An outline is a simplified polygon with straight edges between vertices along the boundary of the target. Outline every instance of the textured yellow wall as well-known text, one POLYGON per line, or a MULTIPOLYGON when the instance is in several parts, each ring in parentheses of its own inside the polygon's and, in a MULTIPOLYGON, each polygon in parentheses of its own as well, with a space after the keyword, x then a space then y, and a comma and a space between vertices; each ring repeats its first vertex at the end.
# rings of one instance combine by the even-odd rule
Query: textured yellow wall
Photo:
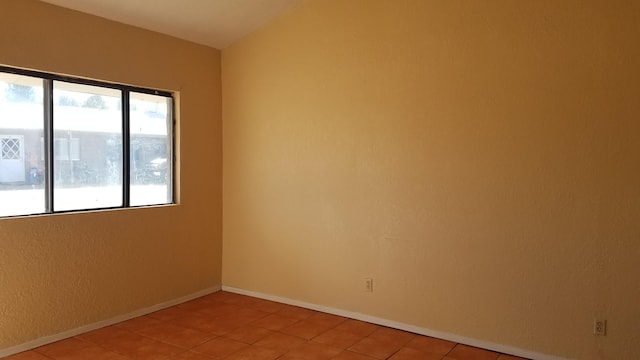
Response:
POLYGON ((223 171, 223 284, 231 286, 301 300, 528 350, 577 359, 640 359, 640 69, 640 3, 635 1, 479 0, 309 0, 278 20, 222 52, 224 166, 223 171), (608 319, 608 336, 598 338, 591 333, 594 317, 608 319), (365 276, 375 279, 375 293, 362 292, 365 276))
POLYGON ((0 219, 0 349, 16 345, 191 294, 221 284, 221 162, 220 51, 30 0, 0 0, 0 64, 174 91, 179 91, 180 206, 24 218, 0 219))

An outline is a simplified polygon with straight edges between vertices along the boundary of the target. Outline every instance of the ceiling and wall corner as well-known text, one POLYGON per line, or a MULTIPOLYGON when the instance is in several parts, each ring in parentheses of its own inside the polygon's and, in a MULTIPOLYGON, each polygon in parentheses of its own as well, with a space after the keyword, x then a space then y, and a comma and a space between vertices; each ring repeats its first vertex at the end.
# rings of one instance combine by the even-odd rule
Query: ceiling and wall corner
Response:
POLYGON ((169 35, 215 48, 222 49, 268 22, 290 8, 301 2, 301 0, 139 0, 42 0, 42 1, 145 29, 169 35))

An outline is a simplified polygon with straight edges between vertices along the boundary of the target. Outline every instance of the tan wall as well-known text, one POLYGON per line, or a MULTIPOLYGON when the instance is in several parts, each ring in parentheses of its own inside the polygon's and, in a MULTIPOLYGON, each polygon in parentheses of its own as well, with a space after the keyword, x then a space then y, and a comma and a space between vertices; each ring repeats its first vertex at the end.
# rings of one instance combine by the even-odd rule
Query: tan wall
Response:
POLYGON ((223 284, 366 314, 541 353, 581 359, 640 359, 640 89, 640 3, 632 1, 539 0, 443 1, 407 0, 309 0, 272 24, 222 51, 224 168, 223 284), (593 318, 607 318, 609 332, 605 338, 592 335, 593 318), (363 291, 364 277, 374 277, 376 291, 370 294, 363 291))
POLYGON ((174 299, 220 285, 221 271, 221 164, 220 51, 30 0, 0 0, 0 64, 179 92, 180 206, 24 218, 0 219, 0 349, 174 299))

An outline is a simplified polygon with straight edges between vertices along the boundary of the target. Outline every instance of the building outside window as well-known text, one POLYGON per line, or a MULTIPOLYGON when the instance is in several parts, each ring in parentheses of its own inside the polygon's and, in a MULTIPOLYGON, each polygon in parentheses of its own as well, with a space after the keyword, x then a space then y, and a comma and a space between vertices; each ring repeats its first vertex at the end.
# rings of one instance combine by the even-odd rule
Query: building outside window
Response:
POLYGON ((171 94, 147 89, 132 88, 122 85, 94 82, 58 77, 54 75, 28 72, 0 67, 0 216, 11 216, 94 209, 166 204, 173 203, 173 99, 171 94))

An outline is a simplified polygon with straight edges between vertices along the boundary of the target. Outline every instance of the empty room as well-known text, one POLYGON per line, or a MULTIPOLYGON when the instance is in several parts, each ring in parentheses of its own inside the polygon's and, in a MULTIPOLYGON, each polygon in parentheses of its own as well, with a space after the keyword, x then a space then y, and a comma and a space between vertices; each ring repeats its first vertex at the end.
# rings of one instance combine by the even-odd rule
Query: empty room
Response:
POLYGON ((0 357, 8 360, 137 359, 174 360, 516 360, 640 360, 640 1, 623 0, 0 0, 0 357))

